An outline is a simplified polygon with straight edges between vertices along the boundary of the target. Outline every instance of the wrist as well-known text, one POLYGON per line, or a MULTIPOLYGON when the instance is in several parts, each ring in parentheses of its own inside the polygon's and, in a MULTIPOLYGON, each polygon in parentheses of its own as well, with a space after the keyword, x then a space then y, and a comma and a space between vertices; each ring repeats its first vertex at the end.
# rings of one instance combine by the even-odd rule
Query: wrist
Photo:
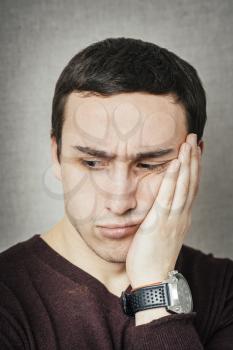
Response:
POLYGON ((163 308, 155 308, 139 311, 135 313, 135 326, 137 326, 148 323, 156 319, 158 319, 172 314, 168 313, 165 307, 161 307, 163 308))
POLYGON ((160 285, 158 284, 164 283, 160 281, 158 282, 147 283, 141 284, 139 285, 138 283, 133 285, 133 287, 131 291, 132 292, 136 290, 141 288, 155 285, 160 285))
POLYGON ((123 312, 130 317, 137 316, 137 325, 149 322, 154 319, 159 318, 175 313, 188 313, 192 311, 193 305, 192 295, 187 281, 183 275, 176 270, 173 270, 168 273, 168 278, 163 283, 157 282, 153 282, 151 286, 147 286, 149 282, 146 282, 147 285, 143 287, 138 282, 136 285, 132 285, 133 289, 130 293, 123 291, 121 297, 121 301, 123 312), (159 311, 158 309, 164 309, 159 311), (143 311, 143 313, 139 312, 143 311))
POLYGON ((152 276, 152 275, 146 278, 138 278, 134 280, 131 280, 131 285, 133 290, 144 287, 145 286, 155 285, 161 283, 163 283, 168 277, 168 275, 169 271, 164 273, 159 273, 157 274, 152 276))

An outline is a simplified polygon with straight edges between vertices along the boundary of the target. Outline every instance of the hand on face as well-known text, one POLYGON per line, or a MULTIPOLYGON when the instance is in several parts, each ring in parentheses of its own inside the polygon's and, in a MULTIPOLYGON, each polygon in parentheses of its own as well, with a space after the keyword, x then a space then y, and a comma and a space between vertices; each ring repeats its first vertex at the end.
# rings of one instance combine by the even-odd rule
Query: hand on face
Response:
POLYGON ((196 134, 189 134, 185 142, 181 145, 177 159, 172 161, 167 169, 154 202, 150 210, 137 231, 131 244, 127 255, 126 264, 126 271, 131 284, 132 288, 136 288, 148 284, 159 282, 166 279, 169 271, 173 270, 185 237, 191 225, 191 209, 198 190, 200 177, 201 165, 201 154, 200 147, 197 147, 196 134), (178 167, 174 166, 178 161, 178 167))

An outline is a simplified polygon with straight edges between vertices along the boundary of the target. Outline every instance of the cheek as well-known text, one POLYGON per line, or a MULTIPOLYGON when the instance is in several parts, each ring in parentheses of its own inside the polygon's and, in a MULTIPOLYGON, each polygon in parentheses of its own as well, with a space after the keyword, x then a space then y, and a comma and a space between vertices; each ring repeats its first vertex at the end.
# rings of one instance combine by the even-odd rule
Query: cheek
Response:
POLYGON ((97 198, 95 194, 95 190, 92 182, 88 174, 79 171, 74 167, 67 165, 62 168, 62 180, 64 196, 64 202, 67 212, 80 224, 84 224, 90 221, 95 213, 97 208, 96 209, 97 198))
POLYGON ((65 198, 70 198, 75 195, 80 191, 87 180, 87 174, 81 172, 77 170, 77 166, 76 168, 73 164, 63 164, 61 168, 62 181, 64 193, 65 198))
POLYGON ((138 196, 139 200, 143 200, 149 204, 152 204, 156 198, 162 181, 165 173, 161 173, 155 175, 153 174, 146 176, 140 180, 140 181, 138 185, 138 196))

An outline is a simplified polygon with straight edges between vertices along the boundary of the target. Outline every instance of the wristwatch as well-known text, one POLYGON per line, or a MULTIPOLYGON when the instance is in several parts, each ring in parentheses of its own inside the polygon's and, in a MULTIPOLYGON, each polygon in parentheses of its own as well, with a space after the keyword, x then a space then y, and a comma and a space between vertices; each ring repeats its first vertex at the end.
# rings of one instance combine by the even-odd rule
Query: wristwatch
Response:
POLYGON ((134 289, 129 293, 123 291, 121 295, 121 305, 125 314, 129 316, 134 317, 136 312, 143 310, 154 308, 165 307, 168 312, 172 314, 175 313, 188 313, 192 312, 193 308, 193 303, 191 291, 189 287, 188 283, 184 276, 176 270, 168 272, 168 279, 162 282, 157 283, 150 285, 141 287, 134 289))

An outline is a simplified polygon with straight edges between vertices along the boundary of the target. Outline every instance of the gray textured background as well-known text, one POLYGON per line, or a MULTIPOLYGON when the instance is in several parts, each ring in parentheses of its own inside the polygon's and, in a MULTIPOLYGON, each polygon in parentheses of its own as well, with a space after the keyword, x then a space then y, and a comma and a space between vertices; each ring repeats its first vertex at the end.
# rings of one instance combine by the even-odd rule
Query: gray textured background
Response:
POLYGON ((0 82, 1 86, 0 109, 0 194, 1 198, 0 217, 0 251, 37 233, 42 233, 58 221, 63 214, 63 200, 52 197, 51 193, 61 193, 61 187, 51 174, 50 142, 49 137, 51 110, 51 104, 55 83, 62 69, 72 56, 90 43, 109 37, 125 36, 154 42, 175 52, 197 68, 207 92, 208 104, 208 119, 204 135, 205 147, 201 185, 199 194, 194 205, 192 226, 185 243, 207 252, 212 252, 217 256, 233 258, 233 238, 232 234, 233 218, 233 185, 233 152, 233 97, 233 42, 233 0, 208 0, 137 1, 130 0, 120 1, 64 0, 37 1, 25 0, 17 1, 1 0, 0 22, 1 48, 0 82))

